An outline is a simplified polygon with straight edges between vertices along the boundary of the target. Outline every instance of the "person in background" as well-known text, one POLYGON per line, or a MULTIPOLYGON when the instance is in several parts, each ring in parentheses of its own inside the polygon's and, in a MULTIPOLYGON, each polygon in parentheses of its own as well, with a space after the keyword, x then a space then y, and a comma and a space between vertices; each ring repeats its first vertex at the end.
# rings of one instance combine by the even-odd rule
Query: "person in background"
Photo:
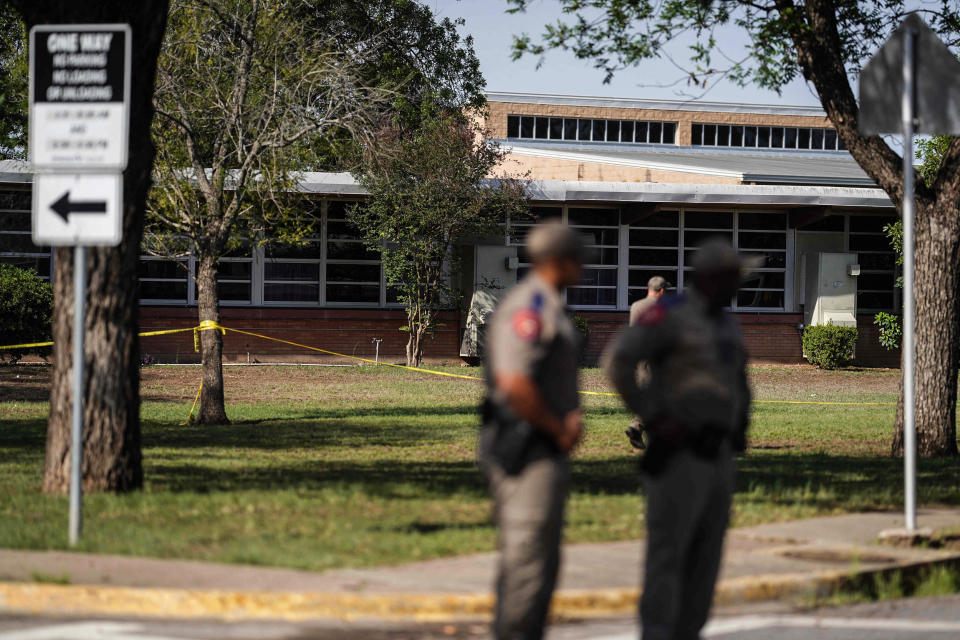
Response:
POLYGON ((751 397, 746 375, 746 358, 738 322, 725 308, 736 293, 747 265, 727 242, 718 240, 708 242, 695 252, 691 292, 666 299, 646 311, 617 340, 607 361, 608 375, 630 410, 641 417, 649 432, 649 446, 641 462, 647 505, 647 548, 640 614, 643 640, 695 640, 708 617, 720 563, 734 485, 734 454, 745 449, 751 397), (640 362, 647 362, 651 374, 645 385, 637 386, 636 370, 640 362))
MULTIPOLYGON (((653 276, 648 281, 646 297, 633 302, 630 307, 628 325, 634 325, 643 313, 658 302, 666 292, 669 285, 665 278, 658 276, 653 276)), ((625 432, 632 446, 638 450, 644 450, 646 446, 646 437, 642 421, 639 416, 635 416, 625 432)))
POLYGON ((533 266, 529 275, 507 294, 493 314, 487 337, 487 396, 479 445, 480 464, 489 482, 499 534, 499 559, 493 636, 498 640, 540 640, 543 636, 548 608, 558 575, 564 511, 570 483, 569 453, 583 436, 583 419, 579 404, 577 366, 578 334, 562 303, 562 291, 579 280, 584 246, 580 238, 564 224, 549 221, 531 229, 525 247, 533 266))

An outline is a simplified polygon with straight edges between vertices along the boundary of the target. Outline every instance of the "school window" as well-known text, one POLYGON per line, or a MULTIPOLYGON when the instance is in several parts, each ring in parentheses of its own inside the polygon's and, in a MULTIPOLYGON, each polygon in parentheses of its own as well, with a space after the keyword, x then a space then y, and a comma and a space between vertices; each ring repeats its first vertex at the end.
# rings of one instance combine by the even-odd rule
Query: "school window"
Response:
POLYGON ((577 118, 566 118, 541 116, 507 115, 507 138, 541 139, 576 141, 588 141, 613 143, 676 144, 677 123, 664 121, 643 121, 577 118))
POLYGON ((313 232, 299 242, 288 244, 270 244, 264 248, 263 273, 263 302, 268 303, 320 304, 322 249, 322 206, 317 202, 315 208, 307 213, 304 222, 313 232))
POLYGON ((39 247, 33 244, 31 236, 31 191, 5 191, 0 193, 0 263, 10 264, 22 268, 33 269, 42 279, 50 281, 52 272, 52 257, 50 247, 39 247))
POLYGON ((379 253, 368 248, 364 242, 361 233, 346 218, 347 207, 356 206, 357 202, 331 201, 327 205, 326 236, 325 294, 326 303, 378 304, 380 300, 381 284, 382 279, 380 257, 379 253))
POLYGON ((190 303, 189 288, 191 270, 191 261, 189 257, 184 257, 176 259, 165 259, 147 255, 142 255, 138 264, 139 296, 141 304, 174 304, 185 305, 190 303))
POLYGON ((656 211, 631 220, 629 230, 628 305, 647 296, 647 282, 654 276, 664 277, 668 282, 668 292, 676 291, 678 279, 680 236, 680 211, 656 211))
POLYGON ((897 308, 896 285, 897 272, 896 256, 884 231, 884 227, 895 220, 891 217, 849 215, 848 247, 850 252, 857 253, 861 271, 857 279, 857 307, 858 313, 892 312, 897 308))
POLYGON ((617 299, 619 248, 619 209, 579 208, 570 207, 567 211, 567 223, 584 238, 586 245, 585 259, 579 283, 567 289, 566 295, 568 305, 582 307, 616 307, 617 299))
POLYGON ((839 138, 836 131, 832 129, 809 127, 789 127, 738 125, 725 125, 705 123, 693 123, 691 131, 691 142, 693 146, 790 149, 843 151, 847 149, 839 138))

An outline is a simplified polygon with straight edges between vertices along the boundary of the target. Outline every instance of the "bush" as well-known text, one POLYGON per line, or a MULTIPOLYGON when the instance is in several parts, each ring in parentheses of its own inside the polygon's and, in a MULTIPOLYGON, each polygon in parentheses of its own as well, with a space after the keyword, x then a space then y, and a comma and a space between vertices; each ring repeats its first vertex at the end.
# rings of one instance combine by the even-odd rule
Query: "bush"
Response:
POLYGON ((892 350, 899 348, 902 335, 902 325, 900 316, 892 314, 882 312, 875 314, 874 323, 878 328, 879 332, 878 337, 879 342, 885 349, 892 350))
POLYGON ((844 327, 828 324, 826 325, 808 326, 804 329, 802 342, 804 354, 811 363, 822 369, 835 369, 847 365, 853 358, 855 345, 858 335, 857 329, 853 327, 844 327))
MULTIPOLYGON (((4 345, 48 341, 51 333, 53 306, 53 295, 52 286, 38 277, 33 270, 22 269, 6 264, 0 264, 0 346, 4 345)), ((30 349, 0 350, 0 359, 9 359, 16 363, 27 352, 49 352, 49 347, 30 349)))

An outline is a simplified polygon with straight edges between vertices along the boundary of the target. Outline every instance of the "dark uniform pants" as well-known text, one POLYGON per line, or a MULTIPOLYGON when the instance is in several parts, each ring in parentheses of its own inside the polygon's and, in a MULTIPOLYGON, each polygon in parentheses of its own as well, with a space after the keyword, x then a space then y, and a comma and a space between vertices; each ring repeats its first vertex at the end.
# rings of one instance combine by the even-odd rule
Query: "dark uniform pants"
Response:
POLYGON ((721 561, 724 536, 728 524, 734 481, 733 457, 728 446, 724 445, 718 458, 712 461, 704 460, 685 450, 671 459, 661 474, 655 477, 645 476, 645 483, 648 538, 643 591, 640 608, 642 640, 696 640, 708 617, 721 561))
POLYGON ((496 640, 540 640, 543 635, 546 618, 559 569, 564 510, 570 482, 569 459, 564 455, 552 455, 531 461, 520 474, 510 477, 494 464, 487 465, 486 469, 494 502, 495 517, 499 530, 499 562, 496 586, 496 604, 493 633, 496 640))

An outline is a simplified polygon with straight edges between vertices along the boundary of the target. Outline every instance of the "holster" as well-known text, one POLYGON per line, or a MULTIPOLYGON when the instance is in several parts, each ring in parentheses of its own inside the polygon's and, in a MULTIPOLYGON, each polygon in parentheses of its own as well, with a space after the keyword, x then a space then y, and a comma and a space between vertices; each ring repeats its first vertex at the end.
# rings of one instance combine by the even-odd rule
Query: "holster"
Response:
POLYGON ((480 408, 483 426, 481 436, 480 455, 484 462, 493 462, 508 475, 519 475, 529 462, 536 443, 544 438, 529 422, 518 417, 513 412, 488 398, 484 398, 480 408))
POLYGON ((668 419, 660 418, 650 422, 652 427, 648 430, 649 438, 649 445, 640 463, 640 467, 643 472, 655 477, 664 471, 671 458, 681 451, 687 450, 703 460, 714 460, 718 457, 724 441, 730 438, 729 430, 721 425, 706 423, 695 433, 676 425, 669 426, 675 434, 678 427, 682 437, 669 439, 663 435, 668 419))

